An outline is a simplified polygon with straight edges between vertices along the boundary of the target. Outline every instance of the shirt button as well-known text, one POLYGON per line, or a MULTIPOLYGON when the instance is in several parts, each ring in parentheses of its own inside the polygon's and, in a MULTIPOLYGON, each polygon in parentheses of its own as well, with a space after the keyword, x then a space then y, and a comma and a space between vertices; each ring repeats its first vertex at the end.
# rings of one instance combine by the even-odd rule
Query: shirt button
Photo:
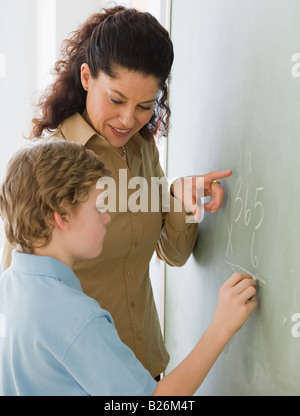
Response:
POLYGON ((137 241, 136 240, 133 244, 136 249, 139 245, 139 242, 137 241))
POLYGON ((135 308, 136 305, 135 302, 131 301, 133 302, 130 302, 130 306, 133 308, 135 308))
POLYGON ((134 274, 135 273, 131 270, 129 270, 128 273, 127 273, 129 277, 132 277, 134 274))
POLYGON ((137 333, 137 338, 140 342, 143 338, 143 335, 140 333, 138 335, 137 333))

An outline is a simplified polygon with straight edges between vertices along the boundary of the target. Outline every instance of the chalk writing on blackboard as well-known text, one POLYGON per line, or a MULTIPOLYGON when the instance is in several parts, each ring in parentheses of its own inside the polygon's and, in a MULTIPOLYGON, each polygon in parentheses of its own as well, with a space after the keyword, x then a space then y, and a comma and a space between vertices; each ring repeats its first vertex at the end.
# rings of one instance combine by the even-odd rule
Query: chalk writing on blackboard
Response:
POLYGON ((254 279, 264 284, 266 284, 266 281, 259 276, 255 274, 254 274, 248 270, 241 266, 237 264, 232 263, 227 260, 225 260, 227 264, 240 271, 253 276, 254 279))
POLYGON ((227 224, 228 239, 226 253, 226 263, 231 266, 240 271, 253 275, 257 280, 266 285, 266 281, 256 274, 259 264, 259 258, 257 248, 257 237, 263 224, 265 212, 264 212, 263 197, 264 187, 255 185, 251 179, 251 175, 253 172, 252 153, 246 153, 243 159, 240 151, 239 163, 237 169, 239 175, 236 182, 234 197, 234 203, 232 209, 233 215, 233 219, 231 223, 227 224), (255 272, 249 272, 244 266, 239 264, 235 261, 235 248, 233 244, 233 236, 236 231, 239 224, 239 231, 244 228, 245 233, 249 234, 251 238, 245 239, 243 248, 249 255, 249 262, 255 272))

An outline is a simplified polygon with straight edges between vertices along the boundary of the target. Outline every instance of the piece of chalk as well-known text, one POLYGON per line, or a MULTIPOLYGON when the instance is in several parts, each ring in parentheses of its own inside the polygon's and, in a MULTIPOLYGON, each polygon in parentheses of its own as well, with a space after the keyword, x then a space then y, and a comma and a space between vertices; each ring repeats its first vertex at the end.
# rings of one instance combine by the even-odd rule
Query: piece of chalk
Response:
POLYGON ((262 283, 263 284, 267 284, 265 283, 267 282, 258 276, 254 275, 252 276, 255 281, 258 281, 262 283))

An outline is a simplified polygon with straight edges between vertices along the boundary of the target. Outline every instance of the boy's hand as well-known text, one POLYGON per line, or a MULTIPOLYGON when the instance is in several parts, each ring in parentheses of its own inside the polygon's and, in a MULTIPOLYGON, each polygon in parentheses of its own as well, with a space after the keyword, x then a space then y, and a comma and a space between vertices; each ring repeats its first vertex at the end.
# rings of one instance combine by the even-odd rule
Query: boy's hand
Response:
POLYGON ((252 312, 257 306, 257 302, 254 300, 250 300, 256 295, 256 288, 255 290, 256 282, 251 275, 235 273, 224 283, 219 292, 219 297, 213 321, 215 324, 219 325, 221 330, 227 331, 227 335, 231 337, 241 328, 252 312))

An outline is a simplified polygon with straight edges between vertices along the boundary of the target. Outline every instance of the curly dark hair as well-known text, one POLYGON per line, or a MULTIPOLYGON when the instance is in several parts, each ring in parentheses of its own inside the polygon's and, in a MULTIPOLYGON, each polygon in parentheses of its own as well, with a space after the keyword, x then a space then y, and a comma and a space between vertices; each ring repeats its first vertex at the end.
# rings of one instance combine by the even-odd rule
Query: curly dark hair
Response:
POLYGON ((145 12, 140 12, 134 9, 119 6, 105 9, 93 15, 63 43, 61 59, 54 66, 55 80, 45 91, 37 105, 40 111, 40 117, 33 119, 31 138, 42 138, 44 131, 51 132, 58 128, 64 120, 77 112, 82 113, 86 105, 86 93, 81 84, 80 70, 82 63, 88 63, 92 78, 97 78, 100 70, 111 77, 115 77, 115 70, 119 67, 156 77, 160 82, 160 91, 150 121, 142 128, 140 132, 145 140, 153 135, 166 136, 169 128, 170 110, 168 103, 168 82, 174 58, 173 46, 167 30, 150 14, 145 12))

